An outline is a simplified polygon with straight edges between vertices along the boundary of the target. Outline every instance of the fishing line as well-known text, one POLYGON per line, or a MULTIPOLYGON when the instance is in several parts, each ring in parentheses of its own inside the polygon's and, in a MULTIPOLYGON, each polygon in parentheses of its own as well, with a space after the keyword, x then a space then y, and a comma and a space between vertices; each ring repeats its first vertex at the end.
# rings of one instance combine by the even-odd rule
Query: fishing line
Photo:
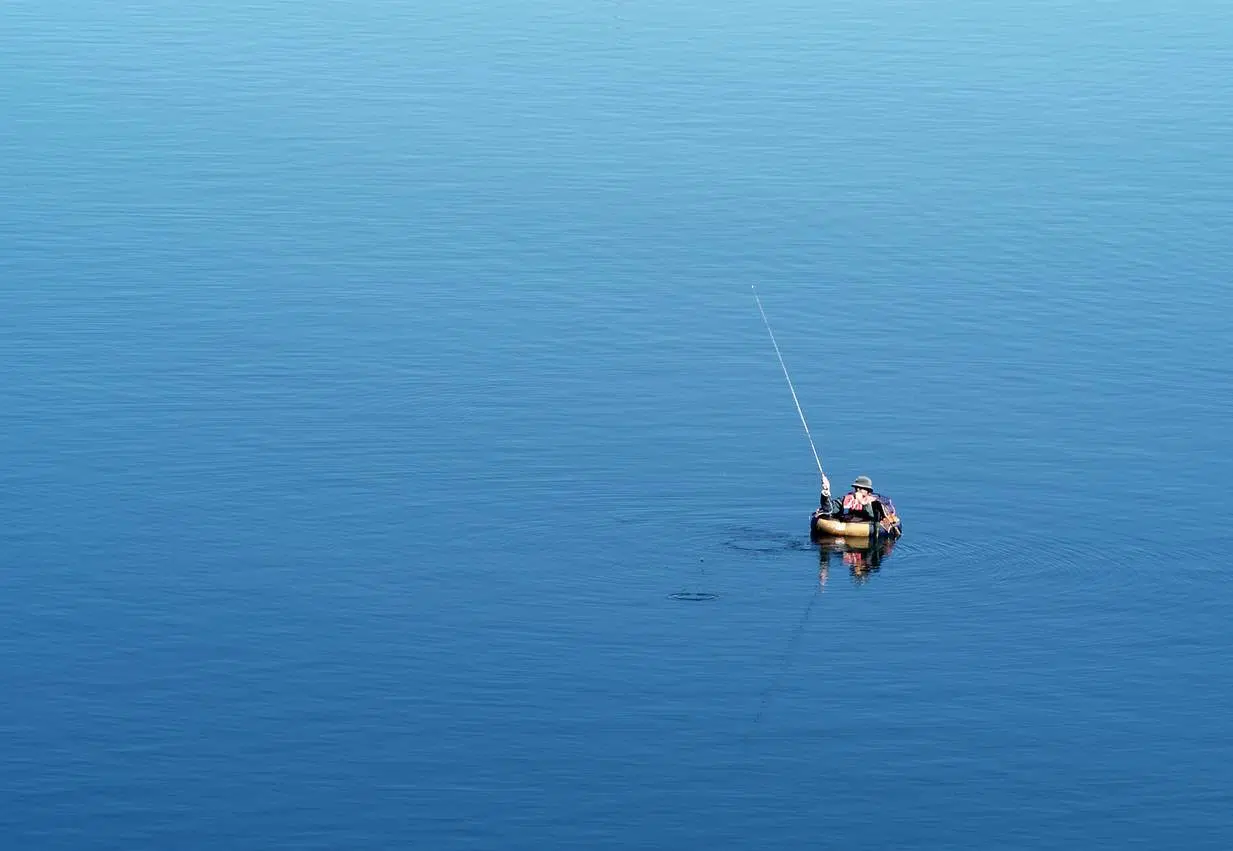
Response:
POLYGON ((789 644, 780 658, 777 673, 772 681, 762 694, 758 711, 743 739, 747 744, 769 708, 775 694, 779 690, 780 682, 788 672, 796 655, 796 649, 808 623, 814 605, 822 593, 820 585, 813 593, 802 617, 794 631, 789 644))
POLYGON ((770 337, 780 364, 788 384, 795 404, 816 462, 819 473, 824 476, 823 468, 817 451, 811 436, 807 422, 792 382, 759 297, 755 286, 751 286, 763 321, 770 337))

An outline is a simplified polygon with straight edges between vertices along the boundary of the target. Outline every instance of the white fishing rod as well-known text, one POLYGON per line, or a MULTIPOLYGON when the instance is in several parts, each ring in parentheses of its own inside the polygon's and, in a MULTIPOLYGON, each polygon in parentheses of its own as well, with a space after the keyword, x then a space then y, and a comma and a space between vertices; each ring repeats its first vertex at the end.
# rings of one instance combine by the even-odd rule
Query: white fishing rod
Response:
MULTIPOLYGON (((793 634, 790 644, 781 660, 780 669, 762 695, 758 712, 743 740, 748 743, 755 729, 769 709, 773 697, 793 658, 796 646, 805 629, 815 602, 820 594, 821 587, 817 586, 811 595, 809 603, 801 620, 793 634)), ((758 308, 775 350, 812 451, 825 490, 829 488, 819 455, 812 439, 807 422, 792 382, 759 297, 755 286, 751 286, 758 308)))
POLYGON ((776 354, 790 389, 797 410, 816 462, 819 473, 824 479, 825 476, 819 455, 812 439, 807 422, 792 382, 759 297, 756 290, 756 286, 751 286, 764 324, 772 341, 776 354))

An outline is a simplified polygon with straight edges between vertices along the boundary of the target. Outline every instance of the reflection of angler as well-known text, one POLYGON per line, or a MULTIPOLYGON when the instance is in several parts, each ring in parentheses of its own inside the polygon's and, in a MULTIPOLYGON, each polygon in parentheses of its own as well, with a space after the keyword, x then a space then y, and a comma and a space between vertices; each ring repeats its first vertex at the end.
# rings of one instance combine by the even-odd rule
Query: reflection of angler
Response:
POLYGON ((819 541, 819 580, 824 581, 833 559, 845 565, 854 579, 861 581, 867 579, 868 575, 879 570, 883 561, 892 554, 896 541, 892 538, 882 538, 870 543, 839 540, 819 541))

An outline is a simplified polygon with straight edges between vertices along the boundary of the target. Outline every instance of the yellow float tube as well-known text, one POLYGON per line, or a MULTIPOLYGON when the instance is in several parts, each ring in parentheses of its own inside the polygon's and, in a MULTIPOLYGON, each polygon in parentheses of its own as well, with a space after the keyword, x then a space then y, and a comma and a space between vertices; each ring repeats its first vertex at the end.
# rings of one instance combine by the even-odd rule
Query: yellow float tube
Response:
POLYGON ((845 522, 815 510, 811 520, 811 538, 841 538, 853 540, 876 540, 884 538, 897 538, 901 533, 901 525, 897 517, 886 519, 880 522, 866 521, 845 522))

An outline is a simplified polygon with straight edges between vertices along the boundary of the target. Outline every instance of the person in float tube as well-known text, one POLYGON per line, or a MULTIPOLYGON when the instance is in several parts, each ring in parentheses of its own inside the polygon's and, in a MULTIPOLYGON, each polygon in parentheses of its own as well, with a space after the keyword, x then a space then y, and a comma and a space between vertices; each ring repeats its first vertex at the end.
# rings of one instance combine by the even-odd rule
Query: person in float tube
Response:
POLYGON ((877 522, 889 527, 898 526, 898 517, 892 502, 886 497, 874 492, 871 479, 864 475, 856 477, 852 484, 852 490, 840 500, 831 497, 829 480, 823 475, 818 514, 846 522, 877 522))

